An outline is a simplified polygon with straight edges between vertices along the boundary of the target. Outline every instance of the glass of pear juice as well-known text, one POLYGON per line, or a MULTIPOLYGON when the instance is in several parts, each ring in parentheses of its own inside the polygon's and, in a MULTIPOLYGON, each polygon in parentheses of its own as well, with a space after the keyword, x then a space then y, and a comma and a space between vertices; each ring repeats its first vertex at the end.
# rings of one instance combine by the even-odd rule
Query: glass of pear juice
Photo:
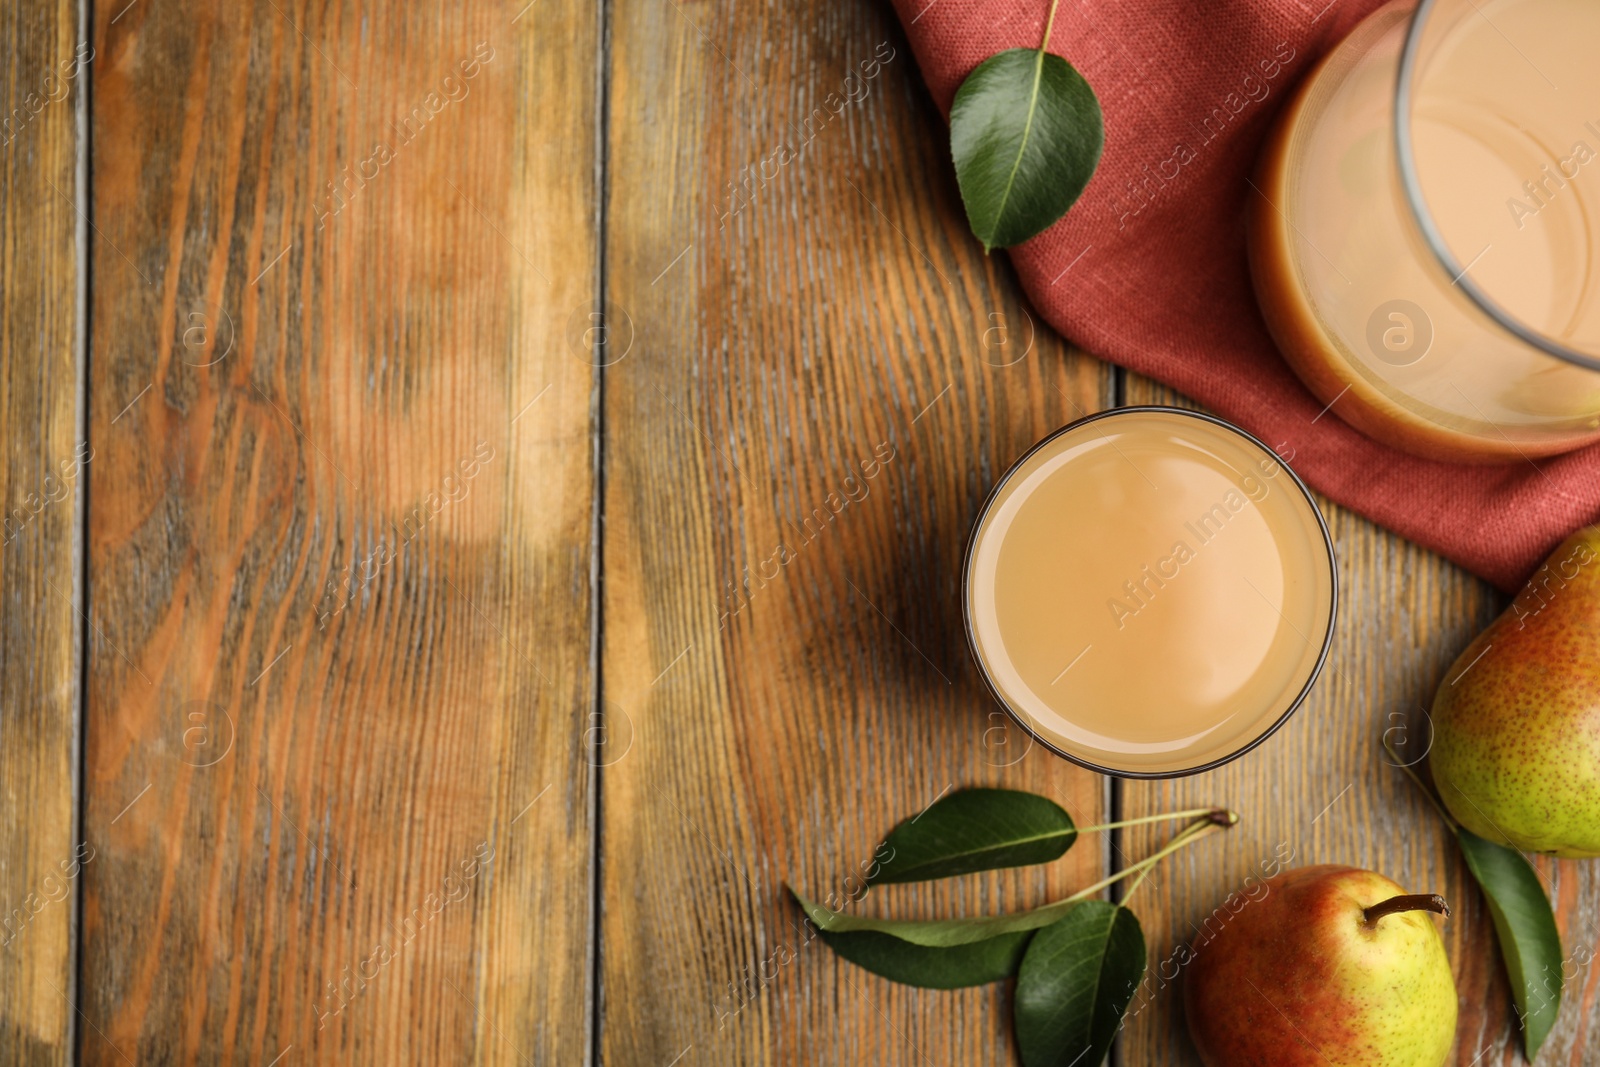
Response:
POLYGON ((1175 407, 1118 408, 1078 420, 1036 443, 998 482, 980 511, 967 547, 963 578, 964 620, 971 651, 994 698, 1038 743, 1088 769, 1128 778, 1176 778, 1216 767, 1252 749, 1284 723, 1308 694, 1327 657, 1337 614, 1338 580, 1333 545, 1317 505, 1299 478, 1262 442, 1219 418, 1175 407))
POLYGON ((1249 247, 1253 278, 1264 317, 1283 355, 1322 403, 1365 434, 1416 454, 1463 463, 1523 462, 1600 441, 1600 61, 1600 4, 1585 0, 1396 0, 1371 13, 1311 72, 1284 111, 1259 163, 1250 202, 1249 247))

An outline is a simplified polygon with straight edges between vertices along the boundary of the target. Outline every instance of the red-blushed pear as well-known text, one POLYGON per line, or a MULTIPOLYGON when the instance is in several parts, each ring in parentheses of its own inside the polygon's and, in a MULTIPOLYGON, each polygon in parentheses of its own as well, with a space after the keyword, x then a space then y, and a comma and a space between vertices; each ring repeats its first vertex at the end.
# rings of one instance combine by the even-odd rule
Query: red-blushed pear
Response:
POLYGON ((1469 645, 1442 681, 1433 705, 1434 740, 1429 758, 1434 780, 1448 809, 1460 823, 1480 837, 1521 850, 1579 859, 1600 855, 1600 525, 1577 532, 1558 547, 1505 612, 1469 645))
POLYGON ((1266 881, 1267 892, 1233 915, 1209 940, 1193 943, 1184 982, 1185 1011, 1190 1032, 1206 1067, 1441 1067, 1453 1046, 1458 1006, 1451 970, 1433 914, 1449 914, 1441 897, 1409 894, 1382 874, 1352 867, 1321 865, 1293 869, 1266 881))

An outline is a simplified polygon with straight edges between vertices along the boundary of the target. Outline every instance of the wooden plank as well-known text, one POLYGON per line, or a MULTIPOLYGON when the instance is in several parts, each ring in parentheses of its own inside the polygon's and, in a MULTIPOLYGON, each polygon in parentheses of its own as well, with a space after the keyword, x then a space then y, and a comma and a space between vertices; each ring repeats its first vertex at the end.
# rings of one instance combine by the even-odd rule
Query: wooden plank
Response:
POLYGON ((78 110, 86 63, 76 5, 62 0, 16 0, 0 7, 0 46, 7 58, 0 80, 0 431, 6 445, 0 468, 0 746, 0 991, 0 1062, 23 1065, 66 1064, 71 1058, 74 930, 81 860, 75 826, 76 748, 80 710, 81 492, 87 455, 80 426, 83 374, 79 320, 78 110))
POLYGON ((595 289, 595 9, 579 0, 408 6, 296 1, 96 5, 91 429, 96 447, 89 525, 93 627, 88 685, 86 833, 99 852, 86 871, 82 1058, 90 1064, 581 1063, 588 1047, 593 777, 585 757, 585 717, 592 702, 593 369, 566 334, 595 289))
MULTIPOLYGON (((809 939, 783 887, 845 896, 884 832, 952 787, 994 782, 1051 793, 1086 822, 1101 819, 1106 782, 1024 744, 982 690, 963 643, 958 590, 963 545, 984 493, 1009 463, 1044 433, 1109 400, 1109 373, 1047 335, 1020 303, 1003 258, 985 258, 967 230, 948 164, 947 136, 886 7, 813 1, 780 10, 731 2, 660 4, 623 0, 614 7, 606 274, 613 324, 631 323, 632 347, 606 370, 604 678, 607 708, 632 743, 602 770, 602 1060, 612 1064, 771 1063, 1010 1064, 1010 1003, 1002 986, 938 993, 889 984, 839 960, 809 939)), ((901 914, 968 913, 1030 904, 1084 885, 1104 870, 1103 842, 1086 845, 1044 871, 874 892, 857 907, 901 914)))
MULTIPOLYGON (((1285 856, 1291 865, 1342 863, 1379 870, 1413 891, 1440 891, 1456 910, 1443 927, 1462 1003, 1454 1065, 1519 1063, 1519 1040, 1489 916, 1443 825, 1413 784, 1384 753, 1380 742, 1387 731, 1408 759, 1420 759, 1429 740, 1425 709, 1461 648, 1498 613, 1504 601, 1485 583, 1321 498, 1341 566, 1341 618, 1329 662, 1312 697, 1286 726, 1258 750, 1216 771, 1167 783, 1125 783, 1119 788, 1126 817, 1215 802, 1240 810, 1244 821, 1221 840, 1199 844, 1151 878, 1134 902, 1151 944, 1151 979, 1138 998, 1120 1048, 1121 1064, 1198 1064, 1183 1028, 1177 944, 1199 948, 1222 920, 1208 918, 1229 894, 1250 888, 1245 879, 1285 856)), ((1577 974, 1556 1029, 1541 1052, 1539 1063, 1580 1065, 1599 1028, 1594 967, 1576 965, 1600 952, 1600 877, 1590 864, 1539 860, 1577 974)), ((1128 403, 1186 403, 1169 390, 1130 374, 1125 394, 1128 403)), ((1129 832, 1131 855, 1152 844, 1154 833, 1129 832)), ((1269 442, 1292 462, 1297 441, 1269 442)))

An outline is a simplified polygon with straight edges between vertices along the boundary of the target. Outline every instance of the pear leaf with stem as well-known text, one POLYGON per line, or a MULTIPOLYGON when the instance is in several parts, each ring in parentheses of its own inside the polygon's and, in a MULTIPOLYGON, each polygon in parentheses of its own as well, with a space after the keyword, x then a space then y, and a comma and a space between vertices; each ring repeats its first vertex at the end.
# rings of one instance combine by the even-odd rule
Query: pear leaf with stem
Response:
POLYGON ((933 948, 945 948, 977 942, 1007 934, 1036 930, 1060 920, 1078 903, 1126 877, 1137 875, 1212 830, 1233 824, 1238 818, 1233 812, 1211 812, 1176 834, 1171 842, 1151 856, 1061 900, 1024 912, 971 918, 940 920, 899 920, 850 915, 832 911, 791 891, 809 919, 824 933, 845 933, 871 931, 890 935, 913 944, 933 948))
POLYGON ((977 788, 960 790, 938 800, 916 816, 900 823, 890 832, 878 854, 886 857, 876 865, 868 883, 902 883, 935 879, 974 872, 1049 862, 1062 856, 1076 840, 1078 831, 1068 813, 1048 798, 1030 793, 1005 789, 977 788))
POLYGON ((952 153, 959 187, 971 228, 986 249, 1010 247, 1037 235, 1062 217, 1082 193, 1098 165, 1104 142, 1103 115, 1093 88, 1068 61, 1047 51, 1058 0, 1052 1, 1039 49, 1016 48, 992 55, 969 74, 956 93, 950 115, 952 153))
POLYGON ((923 881, 976 872, 1050 862, 1066 854, 1081 833, 1117 828, 1145 821, 1186 818, 1209 814, 1214 809, 1198 809, 1079 829, 1066 811, 1048 798, 1028 792, 989 788, 968 788, 938 799, 919 814, 900 823, 891 831, 875 855, 881 856, 867 879, 869 884, 890 884, 923 881))

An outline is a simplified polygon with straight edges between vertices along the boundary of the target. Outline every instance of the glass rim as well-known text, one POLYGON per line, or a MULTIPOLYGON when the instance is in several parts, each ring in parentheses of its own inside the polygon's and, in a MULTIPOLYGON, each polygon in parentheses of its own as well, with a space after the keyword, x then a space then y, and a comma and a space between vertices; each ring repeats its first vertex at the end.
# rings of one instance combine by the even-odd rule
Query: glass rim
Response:
POLYGON ((1411 113, 1422 39, 1428 20, 1437 0, 1419 0, 1411 15, 1401 52, 1394 98, 1394 126, 1396 159, 1403 190, 1412 218, 1437 262, 1474 304, 1494 322, 1517 338, 1549 355, 1590 370, 1600 371, 1600 356, 1578 350, 1524 323, 1494 300, 1467 272, 1471 264, 1464 266, 1445 240, 1423 194, 1413 149, 1411 113))
POLYGON ((1057 756, 1090 771, 1127 780, 1170 780, 1188 777, 1221 767, 1251 752, 1276 733, 1305 702, 1320 677, 1330 655, 1339 612, 1340 580, 1338 561, 1328 524, 1310 489, 1288 463, 1261 440, 1234 423, 1209 413, 1170 405, 1130 405, 1102 410, 1080 417, 1044 436, 1021 454, 991 486, 973 522, 964 553, 961 582, 962 616, 968 649, 992 698, 1032 739, 1057 756), (972 616, 971 600, 972 562, 980 530, 1002 488, 1032 456, 1058 438, 1090 423, 1119 416, 1142 413, 1176 414, 1208 422, 1240 436, 1273 458, 1302 494, 1319 529, 1328 564, 1330 595, 1327 626, 1317 657, 1300 690, 1271 724, 1237 749, 1193 767, 1167 771, 1140 771, 1107 767, 1062 749, 1036 731, 1002 694, 979 651, 972 616))

